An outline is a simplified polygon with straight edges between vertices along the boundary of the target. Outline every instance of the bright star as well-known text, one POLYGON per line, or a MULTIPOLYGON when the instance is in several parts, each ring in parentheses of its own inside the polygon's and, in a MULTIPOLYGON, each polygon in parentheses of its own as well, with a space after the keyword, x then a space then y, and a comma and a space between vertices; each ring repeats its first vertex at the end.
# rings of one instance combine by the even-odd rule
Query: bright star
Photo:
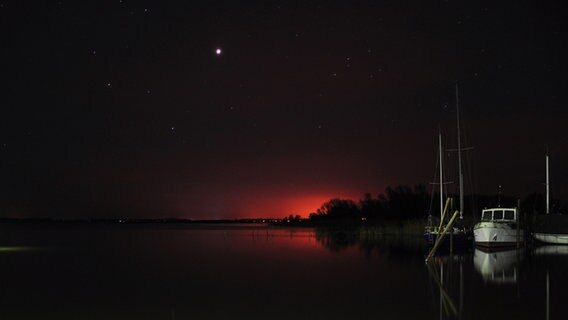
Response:
POLYGON ((218 55, 221 55, 222 51, 220 48, 217 48, 215 52, 217 56, 218 55))

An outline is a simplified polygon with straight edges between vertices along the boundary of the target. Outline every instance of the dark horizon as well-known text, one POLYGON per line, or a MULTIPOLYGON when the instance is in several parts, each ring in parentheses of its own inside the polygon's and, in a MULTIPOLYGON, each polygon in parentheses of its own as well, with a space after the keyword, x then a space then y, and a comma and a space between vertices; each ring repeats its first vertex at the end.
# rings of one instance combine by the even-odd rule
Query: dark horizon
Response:
MULTIPOLYGON (((497 194, 500 184, 503 194, 519 197, 544 192, 546 151, 550 153, 551 195, 565 204, 568 200, 568 143, 565 129, 567 116, 567 25, 561 1, 543 4, 521 1, 461 3, 457 2, 327 2, 319 4, 268 1, 261 4, 212 2, 136 2, 118 1, 74 2, 59 1, 31 2, 4 1, 0 6, 0 24, 5 44, 0 52, 3 85, 0 122, 0 217, 85 218, 127 217, 132 218, 238 219, 261 216, 279 218, 292 214, 306 216, 332 197, 359 199, 367 192, 377 195, 388 186, 428 184, 434 179, 438 129, 442 130, 445 148, 456 148, 455 83, 459 83, 463 146, 475 148, 464 153, 466 194, 497 194)), ((454 152, 444 153, 451 193, 457 193, 457 160, 454 152)))
MULTIPOLYGON (((126 223, 157 223, 161 222, 170 223, 186 222, 207 223, 227 222, 258 223, 266 223, 279 222, 292 219, 297 220, 311 220, 312 216, 322 214, 330 204, 337 201, 346 204, 350 203, 357 207, 355 212, 346 211, 342 213, 344 218, 354 219, 359 221, 363 215, 367 218, 370 214, 373 219, 399 221, 421 219, 426 219, 428 215, 439 216, 439 193, 427 191, 424 185, 406 186, 390 186, 381 193, 375 194, 367 193, 357 198, 344 198, 336 197, 330 198, 323 202, 315 209, 307 214, 302 215, 297 212, 291 212, 282 216, 273 215, 224 218, 177 217, 161 215, 150 215, 143 217, 133 217, 112 212, 102 216, 89 216, 84 214, 73 216, 64 216, 52 215, 48 217, 34 216, 21 217, 13 216, 0 216, 0 221, 9 222, 86 222, 103 223, 107 222, 126 223), (365 212, 364 206, 368 206, 370 201, 380 201, 390 209, 387 215, 381 212, 365 212), (400 200, 408 201, 408 204, 401 203, 400 200), (394 203, 389 200, 394 195, 394 203), (422 198, 419 204, 415 201, 422 198)), ((499 207, 508 208, 520 206, 521 213, 529 217, 545 214, 545 194, 539 193, 532 193, 522 197, 496 193, 492 195, 482 194, 465 194, 463 215, 472 221, 478 219, 482 209, 499 207)), ((566 203, 557 198, 550 198, 550 212, 554 214, 568 214, 568 207, 566 203)), ((458 210, 459 194, 450 193, 444 196, 444 200, 453 199, 450 210, 458 210)), ((328 217, 333 221, 334 217, 328 217)))

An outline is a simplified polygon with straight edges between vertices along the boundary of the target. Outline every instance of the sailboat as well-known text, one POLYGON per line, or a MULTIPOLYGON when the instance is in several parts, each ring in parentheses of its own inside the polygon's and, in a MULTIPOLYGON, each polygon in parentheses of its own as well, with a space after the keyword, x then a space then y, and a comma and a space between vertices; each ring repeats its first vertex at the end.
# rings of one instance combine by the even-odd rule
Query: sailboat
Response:
POLYGON ((534 224, 534 231, 533 235, 535 239, 543 243, 568 245, 568 216, 559 214, 550 214, 549 175, 549 157, 547 153, 546 158, 546 215, 537 215, 534 224))
POLYGON ((444 218, 444 196, 443 192, 444 188, 443 173, 443 157, 442 136, 440 131, 438 135, 439 151, 439 163, 438 161, 439 169, 439 185, 440 217, 440 221, 439 226, 435 225, 431 214, 429 214, 427 223, 425 227, 424 238, 427 244, 431 246, 434 245, 442 230, 442 226, 444 218))
MULTIPOLYGON (((432 216, 429 215, 427 224, 425 230, 424 237, 428 245, 432 246, 440 236, 443 228, 445 214, 450 198, 446 203, 446 208, 444 208, 443 201, 443 187, 444 183, 443 179, 442 142, 441 133, 439 133, 439 175, 440 197, 440 222, 438 227, 433 225, 432 216)), ((463 149, 461 145, 460 114, 459 103, 458 85, 456 83, 456 99, 457 121, 457 140, 458 144, 457 148, 458 156, 459 178, 459 195, 460 199, 459 214, 459 218, 460 222, 463 220, 464 197, 463 192, 463 184, 462 161, 461 153, 463 149)), ((464 223, 459 223, 460 227, 451 227, 450 240, 443 243, 447 245, 448 243, 459 248, 469 248, 471 244, 472 238, 471 232, 464 227, 463 224, 464 223)))
MULTIPOLYGON (((442 152, 443 148, 442 143, 442 136, 440 132, 438 136, 439 148, 439 182, 436 184, 439 184, 440 220, 438 225, 434 224, 433 217, 429 215, 427 223, 425 227, 424 238, 426 242, 429 246, 433 246, 442 235, 447 227, 450 227, 450 231, 446 230, 447 237, 439 240, 441 241, 440 247, 444 249, 463 248, 469 247, 471 243, 471 238, 463 229, 452 227, 449 222, 448 225, 444 225, 446 214, 448 212, 448 208, 451 202, 451 199, 447 199, 444 206, 444 184, 446 184, 443 179, 443 156, 442 152)), ((453 225, 453 219, 450 219, 451 220, 453 225)), ((449 214, 448 215, 447 214, 449 220, 449 214)))

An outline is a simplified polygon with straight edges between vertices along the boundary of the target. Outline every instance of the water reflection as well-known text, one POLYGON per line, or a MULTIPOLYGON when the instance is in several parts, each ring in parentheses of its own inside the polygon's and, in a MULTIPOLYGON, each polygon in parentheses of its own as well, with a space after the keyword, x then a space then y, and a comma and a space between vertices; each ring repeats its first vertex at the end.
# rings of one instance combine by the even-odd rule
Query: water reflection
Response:
POLYGON ((535 256, 536 255, 542 256, 549 255, 564 256, 568 256, 568 246, 566 245, 542 245, 544 246, 539 246, 534 249, 535 256))
POLYGON ((464 256, 454 255, 449 255, 445 256, 437 256, 430 260, 426 265, 430 279, 434 285, 433 288, 437 289, 439 294, 438 301, 439 301, 438 312, 439 319, 461 319, 463 314, 464 298, 464 256))
POLYGON ((348 248, 356 247, 366 254, 370 254, 376 251, 391 257, 422 259, 424 248, 424 244, 421 236, 412 236, 396 234, 386 234, 381 232, 376 228, 368 227, 362 228, 354 228, 350 229, 340 228, 315 228, 314 230, 316 241, 327 249, 335 252, 339 252, 348 248))
POLYGON ((0 246, 0 253, 5 253, 22 252, 35 250, 39 249, 35 247, 19 246, 0 246))
POLYGON ((96 309, 91 319, 210 319, 243 318, 252 319, 459 319, 546 319, 561 319, 568 310, 561 292, 568 284, 565 271, 568 266, 568 247, 552 246, 529 248, 525 251, 482 252, 436 256, 425 266, 424 259, 426 252, 421 237, 385 233, 373 228, 286 228, 270 226, 220 225, 162 226, 49 226, 48 227, 0 226, 0 273, 5 275, 0 292, 1 319, 76 319, 78 313, 96 309))
POLYGON ((486 251, 476 248, 474 254, 474 265, 477 272, 480 273, 483 279, 486 283, 489 282, 503 284, 508 284, 517 283, 518 279, 518 271, 521 260, 524 259, 525 253, 523 249, 516 249, 503 251, 491 252, 486 251))
POLYGON ((534 248, 533 253, 536 258, 543 263, 546 275, 545 283, 546 283, 545 291, 546 299, 546 320, 557 318, 558 310, 558 306, 551 308, 552 302, 558 301, 559 299, 565 300, 563 294, 565 286, 561 284, 565 278, 565 271, 568 264, 568 246, 564 245, 542 245, 534 248))

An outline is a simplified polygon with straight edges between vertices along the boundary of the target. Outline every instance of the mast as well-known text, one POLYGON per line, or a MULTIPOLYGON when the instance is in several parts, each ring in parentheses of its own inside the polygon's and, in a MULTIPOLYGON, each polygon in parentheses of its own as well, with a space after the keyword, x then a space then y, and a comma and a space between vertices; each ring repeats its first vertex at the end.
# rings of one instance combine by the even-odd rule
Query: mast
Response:
POLYGON ((458 156, 459 178, 459 189, 460 203, 459 205, 460 219, 463 219, 464 198, 463 191, 463 175, 462 171, 461 142, 460 120, 459 97, 458 84, 456 82, 456 98, 457 120, 457 139, 458 147, 457 145, 458 156))
POLYGON ((443 205, 444 207, 443 200, 443 168, 442 161, 442 136, 440 130, 439 132, 439 173, 440 193, 440 217, 444 216, 443 215, 444 210, 443 205))
POLYGON ((546 214, 549 214, 549 156, 547 152, 546 157, 546 214))

